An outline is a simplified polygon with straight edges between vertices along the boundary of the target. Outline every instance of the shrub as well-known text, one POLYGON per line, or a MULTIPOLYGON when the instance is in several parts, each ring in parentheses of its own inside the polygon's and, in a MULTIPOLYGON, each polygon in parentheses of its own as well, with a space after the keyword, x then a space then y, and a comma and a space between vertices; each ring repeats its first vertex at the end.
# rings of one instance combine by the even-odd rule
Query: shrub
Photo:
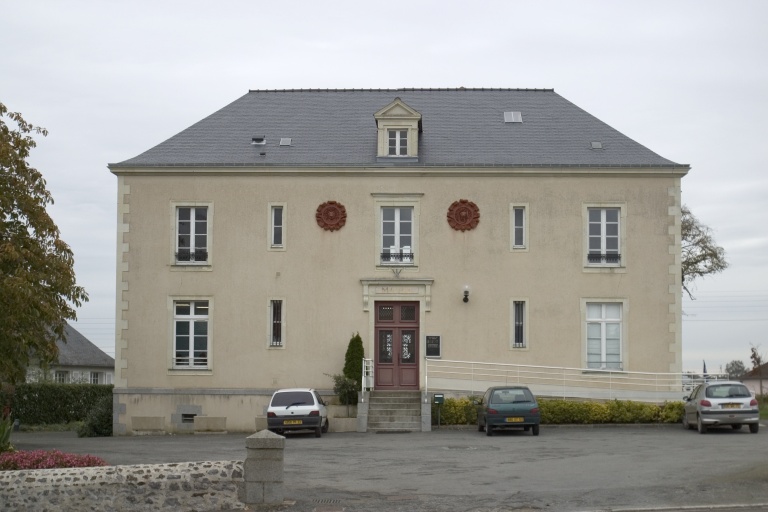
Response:
POLYGON ((684 408, 684 403, 681 401, 676 401, 674 402, 665 402, 661 408, 659 416, 659 421, 663 423, 680 423, 682 420, 684 408))
POLYGON ((113 413, 112 406, 113 400, 111 396, 104 396, 98 400, 94 406, 89 412, 83 425, 77 431, 78 437, 97 437, 112 436, 113 430, 113 413))
MULTIPOLYGON (((477 421, 477 409, 474 401, 478 397, 470 396, 471 397, 453 398, 446 398, 440 408, 440 425, 464 425, 475 424, 477 421)), ((432 423, 437 425, 438 415, 438 406, 432 403, 432 423)))
POLYGON ((348 378, 343 375, 339 374, 330 375, 326 374, 333 379, 334 383, 333 389, 338 398, 341 405, 355 405, 357 402, 357 383, 353 380, 348 378))
POLYGON ((13 426, 13 422, 11 420, 10 415, 4 417, 0 417, 0 453, 14 450, 10 442, 10 438, 13 426))
POLYGON ((55 450, 50 451, 40 450, 34 451, 23 451, 0 453, 0 470, 17 470, 40 469, 71 468, 103 466, 109 465, 103 459, 90 455, 84 455, 68 454, 55 450))
POLYGON ((362 363, 364 356, 364 349, 362 340, 358 332, 350 338, 345 356, 345 362, 343 370, 343 376, 355 382, 354 396, 348 404, 356 404, 358 400, 357 391, 362 382, 362 363))
POLYGON ((14 418, 18 418, 24 424, 48 424, 65 423, 84 420, 95 403, 102 397, 112 395, 113 385, 76 384, 39 383, 23 383, 15 386, 12 402, 14 418))

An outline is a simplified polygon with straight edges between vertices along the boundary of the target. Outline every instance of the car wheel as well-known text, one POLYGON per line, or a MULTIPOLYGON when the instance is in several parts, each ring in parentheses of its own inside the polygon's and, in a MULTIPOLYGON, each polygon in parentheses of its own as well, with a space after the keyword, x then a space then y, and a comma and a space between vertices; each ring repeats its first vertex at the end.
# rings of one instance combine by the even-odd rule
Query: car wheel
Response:
POLYGON ((733 430, 741 430, 741 429, 743 425, 741 424, 733 424, 731 425, 733 430))
POLYGON ((485 427, 486 435, 490 437, 491 435, 492 437, 492 428, 491 426, 486 424, 485 427))
POLYGON ((701 434, 705 434, 707 431, 707 426, 703 423, 700 415, 697 415, 697 422, 698 432, 701 434))
POLYGON ((757 423, 753 423, 755 424, 749 424, 749 428, 751 433, 755 434, 758 433, 759 429, 759 424, 757 423))
POLYGON ((322 430, 322 433, 327 433, 329 430, 329 420, 327 417, 324 425, 321 430, 322 430))
POLYGON ((315 437, 317 438, 321 437, 322 433, 322 428, 323 427, 319 426, 315 428, 315 437))
POLYGON ((695 427, 689 423, 687 413, 684 412, 683 415, 682 422, 683 428, 689 430, 691 430, 695 427))
POLYGON ((539 425, 533 425, 532 428, 532 434, 533 436, 537 436, 539 435, 540 427, 539 425))

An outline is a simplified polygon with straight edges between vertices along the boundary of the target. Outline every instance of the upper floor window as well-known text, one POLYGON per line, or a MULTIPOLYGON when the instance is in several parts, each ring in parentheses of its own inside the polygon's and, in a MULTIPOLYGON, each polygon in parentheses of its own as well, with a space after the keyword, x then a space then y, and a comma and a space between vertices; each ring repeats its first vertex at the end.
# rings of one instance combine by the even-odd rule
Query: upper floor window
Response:
POLYGON ((208 235, 209 217, 208 206, 181 206, 176 208, 176 245, 175 260, 179 264, 207 263, 209 259, 208 250, 209 233, 208 235))
POLYGON ((283 206, 271 206, 271 245, 274 247, 279 247, 283 246, 283 206))
POLYGON ((382 250, 381 259, 382 263, 412 263, 414 254, 413 237, 413 207, 382 207, 382 250))
POLYGON ((598 369, 622 369, 622 302, 612 303, 586 303, 586 309, 587 367, 598 369))
POLYGON ((588 232, 587 264, 619 265, 621 261, 621 247, 620 230, 621 208, 587 208, 588 232))
POLYGON ((388 156, 404 156, 408 155, 408 147, 407 143, 408 135, 408 130, 388 130, 388 156))
POLYGON ((527 204, 510 204, 510 226, 511 230, 510 235, 510 250, 515 251, 526 250, 528 245, 528 229, 527 204))
POLYGON ((207 368, 209 364, 209 300, 178 300, 173 302, 174 312, 174 345, 173 368, 207 368))

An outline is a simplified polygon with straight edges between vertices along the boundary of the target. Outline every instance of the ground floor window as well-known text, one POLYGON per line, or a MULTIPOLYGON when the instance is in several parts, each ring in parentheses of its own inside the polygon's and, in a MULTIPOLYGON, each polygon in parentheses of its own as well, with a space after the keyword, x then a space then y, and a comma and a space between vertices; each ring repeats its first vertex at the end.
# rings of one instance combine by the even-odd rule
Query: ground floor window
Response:
POLYGON ((54 375, 54 379, 56 383, 68 383, 70 379, 69 378, 69 372, 67 371, 56 371, 54 375))
POLYGON ((209 363, 209 329, 209 300, 176 300, 174 304, 174 357, 173 364, 175 368, 207 368, 209 363))
POLYGON ((283 306, 283 300, 275 299, 270 300, 270 309, 269 313, 270 317, 270 331, 269 338, 271 347, 283 347, 284 341, 284 336, 283 329, 284 325, 283 306))
POLYGON ((600 369, 622 369, 622 355, 621 351, 622 339, 622 303, 595 303, 589 302, 586 307, 587 368, 600 369))

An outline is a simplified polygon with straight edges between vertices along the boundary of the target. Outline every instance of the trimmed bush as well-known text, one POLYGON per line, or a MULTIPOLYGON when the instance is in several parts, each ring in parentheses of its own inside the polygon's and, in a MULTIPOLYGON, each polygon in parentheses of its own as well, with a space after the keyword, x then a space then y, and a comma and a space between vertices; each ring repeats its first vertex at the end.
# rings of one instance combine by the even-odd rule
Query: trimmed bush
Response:
POLYGON ((63 453, 57 450, 48 451, 42 450, 37 450, 33 451, 25 451, 9 452, 0 454, 0 471, 15 470, 71 468, 103 466, 109 465, 103 459, 90 455, 80 455, 63 453))
POLYGON ((356 404, 358 400, 357 392, 362 383, 362 364, 364 357, 364 349, 363 342, 359 333, 355 333, 349 341, 347 350, 345 354, 345 362, 343 370, 343 376, 354 382, 355 387, 353 396, 347 404, 356 404))
POLYGON ((77 431, 78 437, 108 437, 113 435, 113 412, 112 408, 113 400, 111 396, 105 396, 100 398, 93 408, 89 412, 83 425, 77 431))
POLYGON ((113 385, 77 384, 35 383, 16 384, 12 400, 13 418, 18 419, 25 424, 51 424, 68 423, 74 421, 84 421, 91 409, 101 397, 112 395, 113 385))
MULTIPOLYGON (((661 405, 630 401, 615 400, 606 402, 576 401, 557 399, 539 399, 539 405, 542 424, 578 424, 677 423, 682 421, 683 402, 666 402, 661 405)), ((468 425, 477 423, 477 406, 472 402, 479 397, 469 397, 465 398, 446 398, 440 410, 440 425, 468 425)), ((432 404, 432 424, 437 425, 437 405, 432 404)))

